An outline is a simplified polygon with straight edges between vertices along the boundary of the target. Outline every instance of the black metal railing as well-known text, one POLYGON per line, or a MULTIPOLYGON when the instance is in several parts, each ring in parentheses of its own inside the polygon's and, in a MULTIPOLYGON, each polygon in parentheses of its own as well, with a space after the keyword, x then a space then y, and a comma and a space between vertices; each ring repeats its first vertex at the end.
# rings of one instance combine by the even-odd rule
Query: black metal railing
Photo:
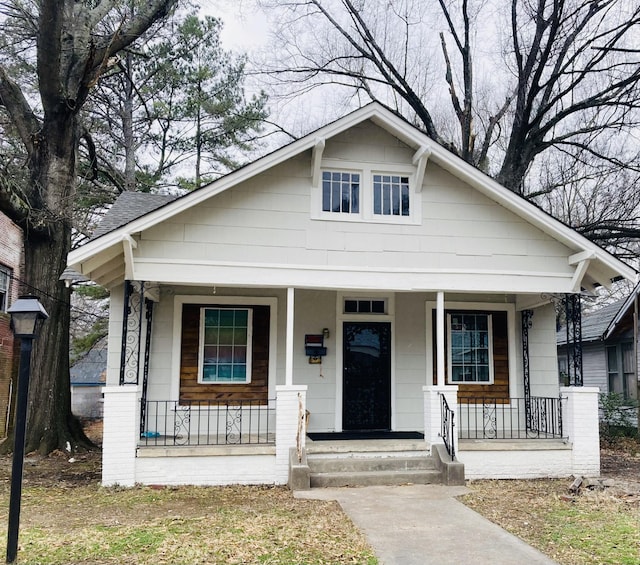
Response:
POLYGON ((507 399, 485 398, 458 398, 459 418, 459 439, 558 439, 563 438, 562 406, 562 397, 535 397, 526 398, 511 398, 507 399))
POLYGON ((455 424, 454 420, 455 416, 455 412, 450 409, 446 397, 440 393, 441 403, 441 435, 446 449, 452 460, 455 459, 455 446, 454 442, 455 438, 455 424))
POLYGON ((142 446, 188 446, 270 444, 275 444, 275 400, 236 400, 176 401, 146 401, 144 409, 145 418, 140 440, 142 446))

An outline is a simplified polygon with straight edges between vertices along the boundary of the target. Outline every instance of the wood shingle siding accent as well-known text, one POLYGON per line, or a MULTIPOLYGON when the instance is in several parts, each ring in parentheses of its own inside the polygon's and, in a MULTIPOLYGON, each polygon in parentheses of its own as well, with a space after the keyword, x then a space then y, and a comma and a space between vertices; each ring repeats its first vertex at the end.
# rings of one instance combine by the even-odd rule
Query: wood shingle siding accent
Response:
MULTIPOLYGON (((507 312, 501 311, 474 311, 474 314, 483 313, 488 314, 492 316, 494 380, 493 384, 470 384, 458 383, 458 400, 464 404, 465 399, 478 399, 485 398, 495 402, 507 404, 510 398, 509 379, 508 333, 507 318, 507 312)), ((438 381, 436 372, 437 362, 436 335, 436 314, 435 309, 433 313, 432 344, 434 353, 433 360, 433 375, 434 385, 438 381)), ((445 378, 448 379, 448 365, 445 359, 445 378)), ((448 334, 445 345, 445 355, 448 355, 448 334)), ((446 314, 453 313, 447 310, 446 314)))
POLYGON ((259 400, 266 404, 268 395, 269 343, 270 311, 269 306, 247 305, 234 305, 233 308, 250 308, 253 312, 252 365, 251 383, 242 384, 198 383, 198 356, 199 352, 200 312, 202 307, 213 308, 218 307, 227 309, 228 305, 202 304, 184 304, 182 312, 182 324, 180 370, 180 402, 193 401, 224 401, 259 400))

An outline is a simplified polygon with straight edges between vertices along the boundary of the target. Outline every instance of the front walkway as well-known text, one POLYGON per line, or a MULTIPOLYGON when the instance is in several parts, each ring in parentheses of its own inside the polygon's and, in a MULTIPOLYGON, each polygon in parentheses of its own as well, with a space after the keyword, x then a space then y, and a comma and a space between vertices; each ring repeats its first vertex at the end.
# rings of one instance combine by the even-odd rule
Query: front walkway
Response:
POLYGON ((294 497, 329 500, 337 500, 356 526, 364 532, 372 546, 381 565, 458 565, 471 562, 475 565, 511 565, 515 564, 540 565, 556 565, 553 561, 515 536, 489 521, 453 498, 469 491, 466 487, 447 487, 436 485, 409 485, 405 486, 380 486, 356 488, 329 488, 295 492, 294 497))

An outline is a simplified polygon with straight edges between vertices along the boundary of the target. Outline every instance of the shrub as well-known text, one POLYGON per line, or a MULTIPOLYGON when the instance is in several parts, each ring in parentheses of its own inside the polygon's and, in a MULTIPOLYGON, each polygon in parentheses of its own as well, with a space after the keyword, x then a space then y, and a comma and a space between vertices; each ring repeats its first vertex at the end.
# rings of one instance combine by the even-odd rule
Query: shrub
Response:
POLYGON ((601 434, 606 438, 625 436, 632 437, 637 435, 637 430, 633 425, 634 416, 638 406, 638 401, 631 399, 625 399, 622 394, 614 392, 608 392, 600 395, 599 401, 600 409, 602 413, 601 428, 601 434))

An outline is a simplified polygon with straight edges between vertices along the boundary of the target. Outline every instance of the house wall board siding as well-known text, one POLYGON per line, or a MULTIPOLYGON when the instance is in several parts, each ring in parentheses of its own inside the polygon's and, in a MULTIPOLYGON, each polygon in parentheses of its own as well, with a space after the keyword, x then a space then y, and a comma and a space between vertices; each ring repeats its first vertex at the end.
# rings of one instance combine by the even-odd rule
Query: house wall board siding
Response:
POLYGON ((294 347, 294 384, 308 385, 307 400, 307 409, 310 413, 308 427, 309 431, 331 431, 335 430, 336 390, 337 373, 336 368, 336 349, 339 345, 336 340, 336 306, 337 292, 324 292, 309 290, 295 290, 294 347), (324 327, 330 329, 330 336, 324 340, 324 345, 327 349, 327 355, 323 357, 321 364, 309 364, 309 358, 305 355, 304 342, 304 334, 321 334, 324 327))
POLYGON ((323 155, 323 158, 351 161, 362 161, 372 163, 410 163, 415 151, 404 143, 382 128, 370 121, 366 121, 346 131, 327 140, 323 155))
MULTIPOLYGON (((422 225, 322 220, 311 220, 311 151, 306 152, 225 192, 142 233, 135 257, 164 259, 168 265, 175 259, 184 260, 319 266, 357 266, 365 268, 443 269, 507 271, 555 273, 569 278, 573 270, 566 260, 572 251, 463 183, 433 163, 427 165, 424 190, 419 196, 422 200, 422 225)), ((353 159, 371 163, 383 154, 371 153, 371 147, 394 147, 395 165, 411 166, 412 151, 396 153, 403 144, 376 126, 370 124, 328 141, 324 156, 348 164, 353 159), (355 143, 350 152, 343 151, 351 143, 355 143), (379 132, 373 136, 369 130, 379 132)))
POLYGON ((421 294, 396 293, 395 298, 395 322, 393 327, 395 332, 394 340, 395 346, 395 429, 399 431, 408 430, 424 430, 424 400, 422 390, 426 383, 426 356, 424 350, 426 342, 426 330, 423 312, 426 295, 421 294))
POLYGON ((603 393, 608 392, 608 376, 605 346, 604 342, 600 341, 583 344, 583 386, 596 387, 603 393))
POLYGON ((123 308, 124 300, 124 285, 122 284, 110 289, 109 325, 108 334, 106 381, 106 386, 117 386, 119 382, 120 361, 121 357, 122 337, 123 308))
POLYGON ((555 309, 551 303, 533 310, 532 325, 529 331, 529 343, 531 386, 531 392, 532 396, 554 397, 558 396, 559 385, 556 342, 556 328, 555 309))

